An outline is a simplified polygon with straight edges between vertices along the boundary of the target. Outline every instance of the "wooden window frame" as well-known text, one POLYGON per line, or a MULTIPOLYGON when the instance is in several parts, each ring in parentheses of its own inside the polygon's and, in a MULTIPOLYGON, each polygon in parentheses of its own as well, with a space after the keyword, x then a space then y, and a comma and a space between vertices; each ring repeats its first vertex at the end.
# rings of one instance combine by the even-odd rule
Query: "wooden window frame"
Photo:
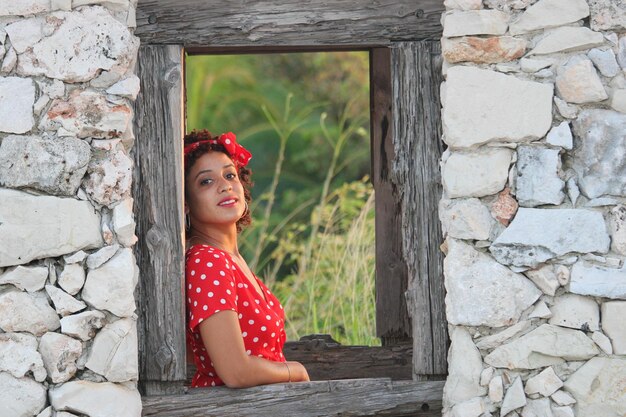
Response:
POLYGON ((257 399, 279 390, 281 399, 269 407, 267 415, 282 415, 279 410, 294 410, 308 394, 350 412, 378 397, 374 392, 387 392, 387 400, 368 405, 378 415, 405 415, 436 415, 441 406, 442 380, 447 372, 446 356, 449 345, 445 318, 440 226, 436 208, 442 191, 438 164, 442 153, 439 88, 441 82, 440 17, 444 6, 435 0, 381 0, 381 7, 353 10, 359 3, 343 0, 302 3, 296 0, 207 2, 202 0, 142 0, 138 5, 136 35, 142 39, 136 71, 141 81, 141 92, 135 103, 134 189, 138 242, 134 249, 141 274, 137 292, 140 363, 140 381, 145 415, 203 415, 209 411, 221 416, 236 408, 236 415, 247 415, 241 407, 225 406, 231 395, 234 402, 243 395, 224 388, 202 390, 202 396, 186 389, 185 314, 184 291, 182 140, 184 132, 184 53, 244 53, 361 50, 370 51, 372 178, 376 194, 376 293, 377 335, 384 342, 382 347, 335 346, 320 340, 287 343, 285 353, 289 359, 300 360, 312 369, 313 379, 335 379, 301 384, 251 388, 243 391, 257 399), (337 402, 348 390, 362 402, 337 402), (184 412, 167 404, 189 404, 184 412), (319 18, 301 20, 306 13, 319 18))

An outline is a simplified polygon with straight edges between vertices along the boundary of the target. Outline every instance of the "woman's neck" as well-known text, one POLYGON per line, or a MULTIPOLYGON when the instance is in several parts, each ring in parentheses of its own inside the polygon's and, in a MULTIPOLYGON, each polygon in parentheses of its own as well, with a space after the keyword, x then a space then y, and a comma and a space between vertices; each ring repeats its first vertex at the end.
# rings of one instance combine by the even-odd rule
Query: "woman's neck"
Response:
POLYGON ((237 242, 237 233, 236 226, 235 225, 226 229, 212 227, 210 228, 197 228, 192 226, 190 230, 187 233, 187 239, 190 244, 207 244, 227 252, 232 255, 238 256, 239 254, 237 242))

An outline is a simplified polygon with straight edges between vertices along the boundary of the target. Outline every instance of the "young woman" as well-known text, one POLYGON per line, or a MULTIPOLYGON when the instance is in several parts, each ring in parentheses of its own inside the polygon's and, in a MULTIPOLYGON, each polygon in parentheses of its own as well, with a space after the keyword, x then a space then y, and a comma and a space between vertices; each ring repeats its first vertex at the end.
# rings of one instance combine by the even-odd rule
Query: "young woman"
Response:
POLYGON ((246 166, 252 155, 236 142, 236 136, 231 132, 215 137, 205 130, 185 135, 185 218, 187 233, 186 272, 187 312, 187 339, 198 370, 192 381, 192 387, 225 385, 234 389, 281 382, 309 381, 308 373, 301 363, 286 360, 282 350, 286 337, 284 329, 284 313, 282 305, 264 284, 252 272, 239 252, 237 242, 238 232, 250 222, 250 172, 246 166))

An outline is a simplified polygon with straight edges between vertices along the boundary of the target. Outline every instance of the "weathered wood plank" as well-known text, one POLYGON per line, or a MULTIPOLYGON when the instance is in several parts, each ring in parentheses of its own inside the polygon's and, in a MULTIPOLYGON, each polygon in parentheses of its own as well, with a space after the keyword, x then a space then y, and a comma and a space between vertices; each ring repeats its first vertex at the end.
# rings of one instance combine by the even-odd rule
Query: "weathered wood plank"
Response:
POLYGON ((133 151, 135 162, 133 182, 133 192, 138 241, 134 248, 140 272, 138 288, 138 321, 140 362, 140 387, 145 394, 168 392, 182 392, 186 374, 185 346, 184 265, 182 234, 183 227, 182 168, 183 100, 182 47, 175 45, 163 46, 141 46, 139 53, 137 70, 141 83, 141 91, 134 105, 135 116, 134 121, 136 139, 133 151))
POLYGON ((440 52, 437 42, 430 41, 396 43, 392 47, 392 68, 394 113, 393 124, 393 140, 396 156, 392 174, 395 182, 402 190, 402 232, 404 257, 407 263, 409 280, 407 294, 407 304, 412 321, 414 354, 413 359, 415 378, 419 379, 428 375, 445 375, 447 371, 446 357, 448 348, 448 339, 444 308, 443 255, 439 248, 443 240, 438 214, 438 203, 442 190, 439 163, 443 148, 441 140, 439 87, 442 80, 440 52))
POLYGON ((444 8, 442 0, 379 0, 371 2, 359 2, 352 0, 309 1, 291 0, 227 0, 217 1, 195 0, 141 0, 138 5, 136 35, 140 37, 142 44, 180 44, 186 47, 197 46, 235 46, 242 47, 279 45, 283 46, 294 45, 354 45, 387 45, 392 41, 430 39, 440 39, 442 32, 440 18, 444 8))
POLYGON ((188 394, 143 398, 143 415, 158 417, 207 417, 211 416, 232 417, 296 416, 301 417, 336 416, 391 416, 395 417, 410 416, 441 416, 443 382, 392 381, 388 379, 360 379, 358 380, 326 381, 304 383, 276 384, 244 389, 231 389, 223 387, 190 390, 188 394))
MULTIPOLYGON (((306 368, 312 381, 364 378, 389 378, 393 380, 412 380, 412 353, 413 347, 411 343, 382 347, 356 346, 344 346, 337 344, 329 344, 319 339, 305 341, 287 342, 284 347, 284 353, 287 360, 294 360, 302 363, 306 368)), ((187 385, 191 384, 191 379, 196 371, 195 364, 189 363, 187 370, 187 385)))
POLYGON ((376 198, 375 204, 376 264, 376 335, 382 339, 383 345, 395 344, 400 340, 410 341, 412 330, 404 295, 408 282, 408 271, 404 262, 402 246, 402 223, 401 202, 402 194, 391 179, 391 171, 395 155, 392 134, 391 55, 389 48, 374 48, 370 53, 370 105, 372 177, 376 198))

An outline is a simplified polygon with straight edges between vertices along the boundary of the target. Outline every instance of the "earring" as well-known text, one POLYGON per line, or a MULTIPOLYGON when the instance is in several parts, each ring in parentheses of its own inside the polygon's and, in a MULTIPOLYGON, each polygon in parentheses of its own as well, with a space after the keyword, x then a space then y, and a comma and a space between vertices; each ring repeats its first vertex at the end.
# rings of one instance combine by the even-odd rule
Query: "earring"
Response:
POLYGON ((249 214, 249 208, 248 203, 245 199, 244 201, 245 205, 245 209, 241 217, 244 217, 248 212, 249 214))
POLYGON ((190 218, 188 213, 185 213, 185 229, 188 230, 190 229, 190 218))

